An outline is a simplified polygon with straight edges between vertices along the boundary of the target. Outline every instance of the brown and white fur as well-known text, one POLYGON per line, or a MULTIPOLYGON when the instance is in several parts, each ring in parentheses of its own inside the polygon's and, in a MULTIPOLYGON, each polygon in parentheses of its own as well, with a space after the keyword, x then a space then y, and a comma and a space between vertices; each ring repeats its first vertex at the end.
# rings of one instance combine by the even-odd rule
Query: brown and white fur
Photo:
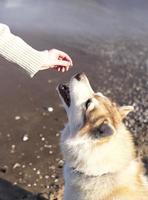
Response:
POLYGON ((61 148, 65 162, 64 171, 65 187, 64 196, 64 200, 148 200, 148 183, 144 174, 144 169, 140 159, 136 158, 134 145, 132 136, 123 123, 123 120, 129 112, 133 110, 133 106, 125 106, 119 107, 114 103, 112 102, 106 97, 100 93, 96 93, 93 91, 85 74, 84 73, 73 76, 68 86, 62 84, 58 86, 58 91, 68 117, 68 121, 62 133, 61 140, 61 148))

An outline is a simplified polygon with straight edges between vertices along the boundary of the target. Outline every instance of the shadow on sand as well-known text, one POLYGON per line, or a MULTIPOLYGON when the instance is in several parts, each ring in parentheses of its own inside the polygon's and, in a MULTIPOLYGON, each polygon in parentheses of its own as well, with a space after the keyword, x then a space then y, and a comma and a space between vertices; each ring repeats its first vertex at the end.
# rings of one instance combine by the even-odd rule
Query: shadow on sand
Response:
POLYGON ((5 180, 0 178, 0 200, 48 200, 42 197, 38 194, 39 195, 36 195, 26 190, 25 190, 18 186, 14 185, 11 183, 5 180))

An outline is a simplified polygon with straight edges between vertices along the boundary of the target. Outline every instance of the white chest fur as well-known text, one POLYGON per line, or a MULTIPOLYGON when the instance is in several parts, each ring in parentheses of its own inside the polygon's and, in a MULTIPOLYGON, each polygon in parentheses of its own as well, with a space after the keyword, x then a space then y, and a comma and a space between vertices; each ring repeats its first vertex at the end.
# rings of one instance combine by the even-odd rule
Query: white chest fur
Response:
POLYGON ((64 168, 65 185, 65 189, 64 200, 101 200, 107 195, 106 192, 108 191, 112 191, 115 185, 117 184, 114 176, 110 174, 105 174, 100 177, 101 176, 85 176, 85 175, 78 172, 76 172, 71 168, 69 168, 66 164, 64 168))

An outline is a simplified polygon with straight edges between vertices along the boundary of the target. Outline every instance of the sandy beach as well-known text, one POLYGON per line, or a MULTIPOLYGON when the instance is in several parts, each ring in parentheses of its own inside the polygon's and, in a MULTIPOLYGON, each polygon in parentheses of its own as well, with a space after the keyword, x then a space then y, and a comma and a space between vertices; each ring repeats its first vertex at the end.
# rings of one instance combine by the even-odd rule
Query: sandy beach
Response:
POLYGON ((68 73, 59 73, 53 70, 38 72, 35 77, 31 79, 22 69, 0 57, 0 166, 0 200, 43 200, 47 199, 54 200, 60 200, 62 191, 63 181, 62 169, 64 162, 61 156, 59 147, 60 133, 67 119, 56 91, 56 87, 59 83, 69 81, 70 77, 79 72, 85 72, 87 75, 94 89, 103 93, 112 99, 120 105, 134 105, 135 111, 129 115, 125 122, 128 128, 132 131, 137 149, 138 154, 142 156, 148 173, 148 29, 144 20, 147 16, 146 8, 148 8, 148 4, 144 4, 143 0, 141 4, 136 3, 131 5, 127 0, 125 4, 119 4, 115 1, 108 5, 106 1, 73 1, 63 0, 59 2, 50 0, 45 2, 32 0, 30 1, 0 1, 0 22, 8 24, 13 32, 21 37, 33 47, 39 50, 54 48, 63 50, 72 56, 74 66, 68 73))

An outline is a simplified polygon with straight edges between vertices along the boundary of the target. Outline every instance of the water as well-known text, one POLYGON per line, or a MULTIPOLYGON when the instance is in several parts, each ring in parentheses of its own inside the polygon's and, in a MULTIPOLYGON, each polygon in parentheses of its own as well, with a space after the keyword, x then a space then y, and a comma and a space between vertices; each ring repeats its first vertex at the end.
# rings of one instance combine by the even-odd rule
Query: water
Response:
POLYGON ((0 0, 0 21, 11 25, 22 30, 33 31, 41 30, 42 32, 51 33, 63 35, 64 34, 75 38, 75 40, 78 36, 82 36, 88 39, 92 37, 98 38, 107 36, 110 37, 117 37, 120 35, 124 36, 127 35, 130 37, 136 36, 143 37, 148 35, 148 28, 147 24, 148 12, 147 13, 148 5, 148 1, 144 0, 109 0, 77 0, 73 1, 65 0, 26 0, 8 0, 4 1, 0 0))

